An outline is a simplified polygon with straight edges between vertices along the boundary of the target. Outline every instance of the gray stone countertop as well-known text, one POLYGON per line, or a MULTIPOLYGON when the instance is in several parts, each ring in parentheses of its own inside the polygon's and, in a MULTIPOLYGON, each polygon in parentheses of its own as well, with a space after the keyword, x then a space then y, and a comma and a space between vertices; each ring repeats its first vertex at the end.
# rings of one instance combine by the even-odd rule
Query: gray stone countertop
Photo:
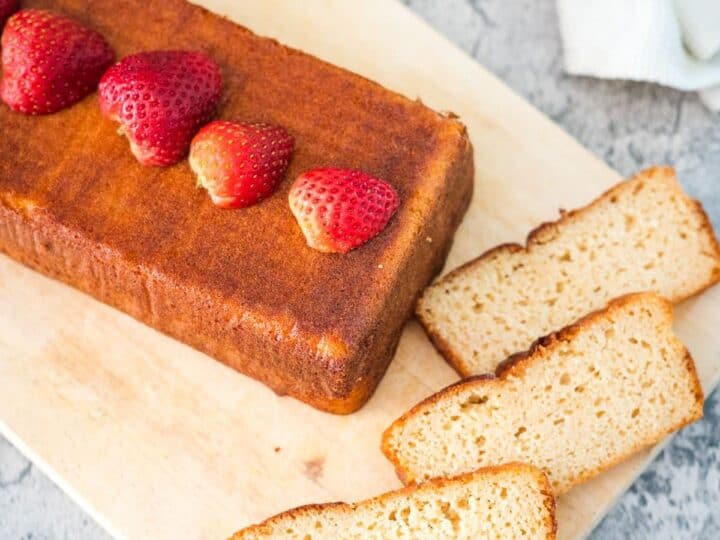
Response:
MULTIPOLYGON (((457 45, 479 61, 618 171, 626 175, 655 163, 670 163, 678 169, 680 179, 690 194, 702 200, 716 228, 720 231, 720 114, 710 114, 694 96, 650 84, 569 77, 562 72, 562 49, 552 0, 404 0, 409 7, 457 45)), ((591 539, 720 539, 720 391, 714 392, 706 402, 704 419, 679 433, 593 532, 591 539)), ((107 534, 6 440, 0 438, 0 540, 33 539, 107 539, 107 534)))

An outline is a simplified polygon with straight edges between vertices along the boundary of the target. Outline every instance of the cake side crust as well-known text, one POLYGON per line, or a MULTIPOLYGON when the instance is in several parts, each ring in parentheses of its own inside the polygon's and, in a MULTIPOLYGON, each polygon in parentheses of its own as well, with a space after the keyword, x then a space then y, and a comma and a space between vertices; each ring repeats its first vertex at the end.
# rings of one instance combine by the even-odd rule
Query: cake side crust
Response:
POLYGON ((34 201, 0 192, 0 250, 31 268, 74 287, 195 348, 264 383, 281 395, 290 395, 325 411, 341 414, 351 413, 363 405, 374 391, 392 359, 403 327, 421 290, 442 267, 455 231, 463 216, 471 196, 473 172, 472 149, 463 127, 453 126, 448 131, 448 143, 428 167, 428 173, 446 175, 433 199, 437 203, 426 207, 427 218, 408 227, 406 240, 400 242, 406 249, 395 254, 400 260, 388 262, 388 269, 399 268, 381 290, 382 299, 376 313, 358 323, 367 325, 368 331, 362 340, 355 344, 345 342, 341 336, 308 334, 296 330, 293 340, 276 338, 289 334, 286 329, 296 326, 292 319, 268 319, 210 289, 177 282, 148 265, 139 265, 108 246, 84 237, 81 232, 68 227, 34 201))

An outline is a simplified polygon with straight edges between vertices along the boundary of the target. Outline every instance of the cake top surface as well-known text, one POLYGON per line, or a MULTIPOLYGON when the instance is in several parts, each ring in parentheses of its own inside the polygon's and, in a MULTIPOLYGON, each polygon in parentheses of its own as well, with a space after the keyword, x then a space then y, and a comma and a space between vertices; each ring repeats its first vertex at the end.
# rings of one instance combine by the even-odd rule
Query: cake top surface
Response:
POLYGON ((144 50, 165 49, 204 50, 221 66, 224 82, 223 94, 216 118, 277 123, 294 135, 296 147, 285 180, 273 195, 259 204, 243 210, 217 209, 203 190, 198 189, 186 160, 166 169, 140 165, 129 151, 127 140, 116 133, 117 126, 101 116, 95 94, 74 106, 53 115, 34 117, 14 113, 0 105, 0 195, 7 200, 24 201, 124 258, 183 285, 197 287, 218 295, 260 320, 272 320, 286 330, 336 338, 342 343, 358 343, 397 276, 402 258, 416 238, 422 218, 439 191, 447 165, 465 132, 459 123, 361 77, 265 38, 182 0, 170 0, 149 6, 141 0, 94 2, 87 0, 30 0, 23 6, 50 9, 70 16, 103 34, 119 57, 144 50), (399 193, 402 204, 385 231, 367 244, 345 255, 329 255, 310 250, 288 207, 287 194, 293 179, 307 169, 324 166, 357 168, 390 182, 399 193))

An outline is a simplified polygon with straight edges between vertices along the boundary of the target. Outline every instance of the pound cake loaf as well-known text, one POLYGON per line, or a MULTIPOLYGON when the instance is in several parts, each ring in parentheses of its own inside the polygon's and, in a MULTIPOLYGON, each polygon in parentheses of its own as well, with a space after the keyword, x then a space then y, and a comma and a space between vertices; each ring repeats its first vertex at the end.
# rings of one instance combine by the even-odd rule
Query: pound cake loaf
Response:
POLYGON ((458 474, 483 466, 521 460, 541 468, 547 472, 556 495, 564 493, 574 485, 588 479, 634 453, 657 442, 670 433, 702 416, 703 394, 691 355, 672 332, 672 310, 670 303, 653 293, 638 293, 612 301, 605 310, 589 315, 571 326, 537 341, 529 351, 512 357, 499 368, 497 376, 481 375, 449 387, 422 402, 391 425, 384 434, 382 448, 404 482, 418 482, 434 476, 458 474))
POLYGON ((676 303, 720 281, 720 250, 711 225, 699 202, 685 196, 670 167, 655 167, 617 185, 588 206, 565 214, 557 222, 544 224, 530 233, 526 246, 507 244, 499 246, 452 272, 426 290, 417 306, 417 316, 444 357, 464 376, 492 372, 508 355, 527 349, 536 338, 566 326, 585 314, 602 307, 611 299, 633 292, 654 291, 676 303))
POLYGON ((0 250, 32 268, 75 287, 267 384, 279 394, 288 394, 321 409, 337 413, 353 412, 368 399, 387 367, 417 296, 442 266, 455 231, 471 198, 473 171, 471 146, 463 124, 354 74, 267 39, 183 0, 26 0, 22 5, 60 12, 103 34, 120 59, 138 51, 177 49, 203 51, 220 66, 224 87, 216 118, 283 125, 295 140, 295 150, 284 181, 276 192, 260 204, 240 210, 219 210, 198 187, 186 160, 169 168, 142 166, 129 151, 127 140, 116 133, 116 124, 101 117, 96 94, 57 114, 32 117, 14 113, 0 103, 0 250), (308 247, 287 203, 290 184, 302 171, 328 166, 358 169, 389 182, 399 195, 401 205, 384 231, 365 245, 345 255, 323 254, 308 247))
POLYGON ((305 540, 426 539, 449 540, 554 539, 556 530, 554 497, 546 476, 541 470, 524 464, 514 463, 496 467, 492 467, 451 478, 436 478, 422 485, 409 487, 354 504, 336 503, 306 506, 288 511, 236 533, 231 540, 257 540, 266 539, 305 540))

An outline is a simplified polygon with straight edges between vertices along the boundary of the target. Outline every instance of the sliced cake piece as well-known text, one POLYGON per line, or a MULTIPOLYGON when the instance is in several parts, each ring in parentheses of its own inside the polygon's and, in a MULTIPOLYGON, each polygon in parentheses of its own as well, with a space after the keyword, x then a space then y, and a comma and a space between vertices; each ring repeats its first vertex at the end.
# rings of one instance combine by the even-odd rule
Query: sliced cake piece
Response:
POLYGON ((492 372, 508 355, 527 349, 536 338, 566 326, 585 314, 602 307, 611 299, 631 292, 654 291, 675 302, 685 299, 720 280, 720 248, 701 205, 684 194, 671 167, 655 167, 617 185, 588 206, 565 214, 556 222, 543 225, 530 233, 525 247, 513 244, 499 246, 454 271, 426 290, 416 309, 417 315, 441 353, 464 376, 492 372))
POLYGON ((237 532, 231 540, 280 539, 286 540, 425 539, 554 539, 556 530, 554 497, 546 476, 542 471, 529 465, 515 463, 496 467, 491 467, 455 477, 434 479, 420 486, 414 486, 388 493, 356 504, 334 503, 306 506, 284 512, 261 523, 237 532))
POLYGON ((391 425, 383 435, 383 450, 405 483, 418 482, 436 476, 457 474, 488 465, 514 461, 529 463, 546 470, 557 495, 702 416, 703 394, 690 353, 671 331, 672 313, 670 303, 653 293, 638 293, 612 301, 605 310, 594 313, 557 333, 538 340, 529 351, 512 357, 500 367, 496 378, 489 375, 472 378, 449 387, 423 401, 391 425))

